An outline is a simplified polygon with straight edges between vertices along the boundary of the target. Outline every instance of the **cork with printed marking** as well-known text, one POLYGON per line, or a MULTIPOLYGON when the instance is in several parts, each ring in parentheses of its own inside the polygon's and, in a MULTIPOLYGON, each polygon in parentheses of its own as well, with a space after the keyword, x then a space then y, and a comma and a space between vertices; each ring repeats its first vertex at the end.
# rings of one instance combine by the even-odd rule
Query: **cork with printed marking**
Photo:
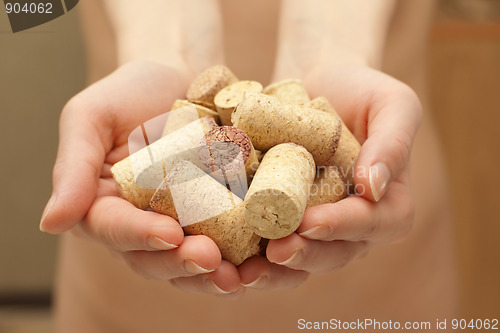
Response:
POLYGON ((341 119, 335 115, 298 105, 286 105, 279 102, 276 98, 263 94, 248 93, 241 101, 232 115, 232 119, 234 126, 242 130, 248 135, 256 149, 265 151, 281 143, 292 142, 304 146, 312 155, 317 166, 328 166, 332 164, 333 160, 341 134, 342 124, 341 119))
POLYGON ((308 200, 310 187, 313 183, 316 169, 312 155, 302 146, 292 143, 283 143, 272 148, 265 154, 244 200, 245 204, 245 220, 253 229, 256 234, 268 239, 276 239, 286 237, 295 231, 301 223, 308 200))
MULTIPOLYGON (((333 158, 333 164, 337 166, 340 174, 344 177, 349 188, 349 193, 354 193, 354 182, 355 166, 361 147, 361 145, 351 132, 344 122, 342 122, 342 129, 340 138, 335 156, 333 158)), ((304 106, 309 107, 329 113, 338 116, 336 111, 327 99, 321 96, 314 99, 304 104, 304 106)))
POLYGON ((165 178, 152 197, 150 205, 153 210, 159 213, 170 216, 178 220, 186 233, 194 235, 204 235, 212 239, 218 246, 224 259, 236 265, 240 264, 249 257, 259 254, 261 238, 255 234, 245 221, 244 216, 244 206, 242 200, 214 179, 193 164, 187 161, 183 161, 176 165, 165 178))
POLYGON ((190 160, 199 165, 198 149, 200 145, 200 141, 204 134, 216 126, 212 118, 204 117, 206 118, 198 119, 141 149, 135 152, 126 158, 114 164, 111 170, 119 195, 141 209, 145 209, 149 207, 149 202, 153 193, 164 178, 166 173, 181 160, 190 160))
POLYGON ((315 179, 310 189, 309 200, 308 198, 307 207, 330 203, 334 203, 347 197, 348 193, 345 182, 337 171, 337 167, 333 166, 328 167, 321 167, 317 168, 315 179))
POLYGON ((211 67, 210 67, 201 73, 193 80, 187 92, 187 99, 193 103, 202 105, 211 109, 215 110, 214 99, 215 95, 223 88, 238 81, 238 79, 226 66, 220 65, 216 65, 211 67))
POLYGON ((215 106, 220 118, 222 125, 231 126, 232 124, 231 119, 231 115, 241 99, 242 99, 245 93, 253 92, 256 93, 261 93, 263 89, 262 85, 258 82, 254 81, 239 81, 228 86, 224 88, 218 92, 214 99, 215 106))
POLYGON ((286 104, 302 104, 308 102, 310 99, 308 94, 301 80, 295 79, 289 79, 276 82, 271 84, 264 88, 263 93, 274 97, 278 99, 281 103, 286 104))
POLYGON ((248 136, 241 130, 231 126, 223 126, 212 129, 203 137, 199 151, 200 160, 206 171, 219 182, 228 186, 230 190, 242 198, 245 196, 251 179, 256 171, 259 164, 256 152, 248 136))

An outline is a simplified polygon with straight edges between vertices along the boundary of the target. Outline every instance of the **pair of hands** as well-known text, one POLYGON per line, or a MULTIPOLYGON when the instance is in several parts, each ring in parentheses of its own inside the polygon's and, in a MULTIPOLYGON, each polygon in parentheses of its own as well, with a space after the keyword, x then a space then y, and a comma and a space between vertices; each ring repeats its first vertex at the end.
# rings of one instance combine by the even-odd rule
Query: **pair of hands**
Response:
POLYGON ((303 80, 312 96, 322 95, 327 97, 362 144, 362 148, 356 167, 356 183, 362 194, 349 197, 336 203, 308 208, 298 230, 286 238, 269 241, 266 257, 252 257, 237 267, 223 260, 215 243, 206 236, 185 236, 177 221, 169 217, 149 211, 142 211, 118 196, 110 171, 111 166, 128 155, 128 134, 142 123, 167 111, 175 99, 184 96, 189 79, 172 68, 150 62, 135 62, 126 65, 78 94, 67 103, 60 118, 60 137, 58 154, 53 173, 53 194, 44 211, 40 228, 44 231, 56 234, 71 230, 77 235, 97 241, 122 257, 134 271, 149 279, 170 280, 173 285, 187 291, 230 296, 241 295, 246 288, 271 289, 293 288, 304 282, 310 273, 327 272, 339 268, 367 252, 371 245, 395 241, 410 232, 413 217, 413 202, 409 184, 408 164, 411 147, 421 117, 421 108, 417 97, 407 86, 388 76, 365 67, 338 67, 313 71, 303 80))

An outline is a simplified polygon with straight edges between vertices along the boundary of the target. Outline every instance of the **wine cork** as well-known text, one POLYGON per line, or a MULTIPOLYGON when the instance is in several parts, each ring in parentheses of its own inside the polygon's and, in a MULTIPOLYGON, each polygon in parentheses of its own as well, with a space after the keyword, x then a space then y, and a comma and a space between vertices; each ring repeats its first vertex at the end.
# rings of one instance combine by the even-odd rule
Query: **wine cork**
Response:
POLYGON ((281 103, 286 104, 302 104, 308 102, 310 99, 306 90, 302 83, 302 81, 297 79, 288 79, 274 83, 273 83, 264 88, 263 93, 274 97, 278 99, 281 103))
POLYGON ((115 180, 117 189, 120 196, 128 201, 138 208, 144 210, 149 207, 149 202, 155 191, 155 189, 140 188, 136 183, 134 175, 130 161, 130 157, 128 157, 115 164, 111 169, 112 175, 115 180))
POLYGON ((210 109, 203 106, 192 103, 186 100, 177 99, 172 105, 171 110, 168 114, 167 120, 163 131, 162 136, 165 136, 199 118, 209 117, 214 119, 214 121, 218 123, 220 121, 218 113, 210 109))
POLYGON ((328 166, 332 164, 341 133, 342 123, 339 117, 325 112, 318 112, 317 110, 297 105, 283 105, 274 97, 262 94, 248 93, 241 101, 232 115, 234 126, 243 130, 250 138, 256 149, 265 151, 281 143, 292 142, 303 146, 313 155, 315 162, 318 166, 328 166))
POLYGON ((190 86, 187 92, 187 99, 193 103, 202 105, 214 110, 215 110, 214 99, 215 95, 223 88, 238 81, 237 77, 226 67, 222 65, 216 65, 205 70, 196 77, 190 86))
POLYGON ((210 118, 206 117, 195 121, 177 130, 130 155, 126 158, 114 164, 111 171, 116 183, 118 191, 121 197, 127 200, 139 208, 144 209, 148 207, 152 195, 165 176, 168 171, 180 161, 185 160, 189 160, 195 163, 199 164, 198 151, 200 141, 204 134, 216 126, 215 122, 210 118))
POLYGON ((255 149, 256 154, 259 164, 262 161, 264 154, 262 151, 255 149))
POLYGON ((295 231, 299 226, 303 217, 309 195, 309 191, 315 176, 315 164, 312 156, 304 147, 291 143, 284 143, 271 148, 264 156, 245 198, 245 220, 253 229, 256 234, 265 238, 274 239, 286 237, 295 231))
POLYGON ((307 207, 310 207, 323 204, 336 202, 347 197, 348 195, 346 184, 338 172, 336 167, 329 166, 331 167, 321 167, 317 168, 315 179, 310 189, 310 195, 307 203, 307 207))
POLYGON ((159 213, 170 216, 178 220, 186 233, 194 235, 205 235, 212 239, 218 246, 224 259, 236 265, 240 264, 249 257, 259 254, 260 250, 260 239, 245 222, 244 215, 244 206, 242 200, 207 174, 188 161, 183 161, 176 165, 169 173, 153 195, 150 205, 153 210, 159 213))
POLYGON ((234 110, 244 95, 244 94, 248 92, 261 93, 263 89, 262 85, 258 82, 254 81, 239 81, 228 86, 224 88, 218 92, 214 99, 215 106, 220 118, 222 125, 231 126, 232 124, 231 119, 231 115, 234 110))
MULTIPOLYGON (((333 164, 338 167, 338 171, 345 179, 350 193, 354 193, 354 184, 355 166, 361 147, 361 145, 342 120, 342 127, 341 134, 336 153, 333 158, 333 164)), ((325 97, 321 96, 314 99, 304 104, 304 106, 309 107, 329 113, 338 116, 333 107, 325 97)))
POLYGON ((234 193, 242 198, 245 196, 252 177, 257 169, 259 163, 257 157, 255 150, 248 136, 241 130, 231 126, 223 126, 212 129, 203 137, 199 151, 200 160, 206 171, 213 177, 222 184, 226 186, 234 193))

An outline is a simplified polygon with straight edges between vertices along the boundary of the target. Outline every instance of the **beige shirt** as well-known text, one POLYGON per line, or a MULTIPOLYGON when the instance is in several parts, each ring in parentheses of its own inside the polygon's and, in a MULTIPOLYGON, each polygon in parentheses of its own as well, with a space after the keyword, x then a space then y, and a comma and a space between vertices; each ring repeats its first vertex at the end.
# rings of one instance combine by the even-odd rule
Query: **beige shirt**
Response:
MULTIPOLYGON (((441 150, 433 124, 427 96, 425 55, 428 29, 432 16, 433 1, 401 1, 397 6, 389 30, 382 70, 408 84, 419 94, 424 106, 424 119, 416 139, 411 162, 412 180, 416 201, 416 216, 413 232, 404 242, 373 248, 367 256, 337 271, 324 275, 313 275, 301 286, 294 290, 276 291, 247 290, 246 294, 238 300, 226 300, 211 296, 188 294, 171 286, 169 282, 147 281, 133 273, 125 264, 114 258, 102 246, 65 235, 61 245, 56 301, 57 324, 61 331, 84 332, 296 332, 300 318, 306 321, 352 320, 370 318, 380 321, 429 321, 434 325, 435 321, 455 313, 457 305, 456 280, 451 237, 452 228, 447 199, 447 184, 441 150)), ((276 23, 278 19, 278 2, 260 0, 243 2, 223 1, 222 10, 224 17, 227 64, 241 78, 265 81, 269 80, 274 60, 276 23)), ((116 65, 114 45, 103 8, 89 0, 81 9, 84 19, 84 29, 88 46, 89 74, 92 81, 107 74, 116 65)))

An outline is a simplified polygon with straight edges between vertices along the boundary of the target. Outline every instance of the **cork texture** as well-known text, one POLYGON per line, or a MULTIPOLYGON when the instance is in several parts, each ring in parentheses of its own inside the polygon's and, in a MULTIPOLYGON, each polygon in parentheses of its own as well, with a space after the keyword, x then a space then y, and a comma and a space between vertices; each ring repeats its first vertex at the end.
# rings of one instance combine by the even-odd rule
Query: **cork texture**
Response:
POLYGON ((252 183, 245 198, 245 220, 253 229, 256 234, 265 238, 274 239, 286 237, 295 231, 300 226, 309 196, 309 191, 315 176, 315 164, 312 156, 304 147, 291 143, 284 143, 271 148, 265 155, 256 173, 252 183))
POLYGON ((230 126, 222 126, 213 129, 206 133, 202 140, 202 145, 200 149, 200 159, 209 169, 212 173, 221 170, 226 172, 242 168, 241 162, 243 162, 246 174, 248 179, 255 173, 258 165, 258 157, 252 143, 246 133, 236 127, 230 126), (226 143, 233 144, 228 146, 224 145, 217 145, 217 143, 226 143))
POLYGON ((165 136, 188 124, 193 121, 197 120, 199 118, 210 117, 217 123, 220 121, 218 113, 210 109, 203 106, 192 103, 186 100, 182 100, 178 99, 173 104, 170 111, 163 131, 162 136, 165 136))
POLYGON ((111 168, 112 175, 115 180, 117 189, 120 196, 128 201, 138 208, 141 209, 147 209, 149 206, 149 202, 155 191, 154 189, 147 189, 139 187, 134 180, 134 176, 130 162, 130 158, 128 157, 111 168))
POLYGON ((269 85, 264 88, 263 93, 274 97, 278 99, 281 103, 286 104, 302 104, 308 102, 310 99, 306 90, 301 80, 295 79, 288 79, 282 81, 276 82, 269 85))
POLYGON ((224 259, 236 265, 240 264, 247 258, 260 253, 260 239, 245 222, 243 205, 242 200, 207 174, 188 161, 183 161, 176 165, 169 173, 152 197, 150 204, 154 211, 170 216, 178 220, 187 234, 205 235, 211 238, 218 246, 224 259))
POLYGON ((215 95, 223 88, 238 81, 238 78, 226 67, 222 65, 216 65, 205 70, 196 77, 190 86, 187 92, 187 99, 193 103, 202 105, 215 110, 214 99, 215 95))
POLYGON ((241 101, 232 115, 234 126, 243 130, 250 138, 256 149, 265 151, 278 144, 292 142, 303 146, 313 155, 315 162, 318 166, 328 166, 332 164, 341 134, 342 123, 340 117, 324 112, 318 112, 318 110, 297 105, 283 105, 276 98, 267 95, 250 93, 241 101))
POLYGON ((199 159, 197 151, 200 145, 200 141, 204 134, 210 130, 215 124, 211 118, 203 118, 192 122, 185 126, 154 142, 148 146, 131 155, 130 158, 137 185, 144 188, 156 189, 169 171, 180 161, 187 160, 199 165, 199 159))
POLYGON ((348 196, 346 185, 340 174, 337 172, 337 167, 328 167, 318 167, 315 178, 310 190, 309 198, 307 203, 307 207, 310 207, 323 204, 336 202, 345 198, 348 196))
MULTIPOLYGON (((339 171, 345 179, 350 189, 350 193, 354 193, 354 178, 355 166, 359 153, 361 149, 361 145, 351 132, 344 122, 342 122, 342 127, 341 134, 336 153, 333 159, 333 164, 339 168, 339 171)), ((329 113, 337 116, 337 113, 327 99, 321 96, 314 99, 304 104, 304 106, 309 107, 329 113)))
POLYGON ((254 93, 261 93, 263 89, 262 85, 258 82, 254 81, 239 81, 228 86, 224 88, 218 92, 214 99, 214 103, 217 111, 220 117, 221 123, 222 125, 231 126, 232 124, 231 119, 231 115, 234 110, 240 101, 243 97, 245 93, 253 92, 254 93))
POLYGON ((139 208, 144 209, 148 207, 151 196, 162 181, 168 171, 178 162, 184 160, 192 160, 199 165, 198 151, 199 143, 202 136, 216 125, 210 117, 197 120, 162 138, 132 154, 128 157, 114 164, 111 171, 116 183, 118 191, 121 197, 129 201, 139 208))

